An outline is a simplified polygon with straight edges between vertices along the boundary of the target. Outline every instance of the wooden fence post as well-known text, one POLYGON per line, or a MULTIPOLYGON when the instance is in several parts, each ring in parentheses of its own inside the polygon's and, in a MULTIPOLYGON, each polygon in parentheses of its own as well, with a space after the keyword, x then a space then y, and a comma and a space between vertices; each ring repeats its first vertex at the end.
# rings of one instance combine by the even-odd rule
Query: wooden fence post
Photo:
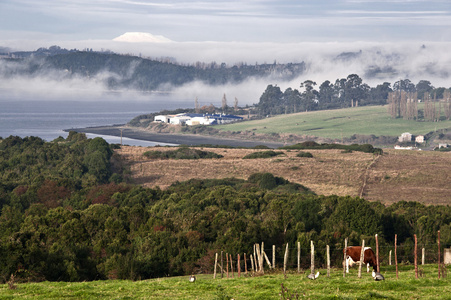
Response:
POLYGON ((423 246, 422 251, 422 265, 426 264, 425 263, 425 249, 423 246))
POLYGON ((361 271, 363 263, 364 257, 364 252, 365 242, 363 239, 362 242, 360 257, 360 262, 358 272, 358 278, 361 278, 361 271))
POLYGON ((256 252, 257 254, 256 248, 258 244, 254 244, 254 257, 253 255, 254 260, 254 264, 255 268, 254 271, 257 272, 258 272, 258 260, 256 254, 257 256, 256 252))
POLYGON ((261 272, 260 257, 260 246, 259 244, 255 244, 255 246, 256 258, 253 259, 256 259, 256 272, 261 272))
POLYGON ((389 265, 392 265, 392 250, 390 250, 389 253, 389 265))
POLYGON ((271 264, 268 257, 267 258, 266 252, 263 252, 263 255, 270 269, 271 269, 271 264))
POLYGON ((326 255, 327 271, 327 277, 330 277, 330 248, 328 244, 326 247, 326 255))
POLYGON ((377 272, 380 272, 380 266, 379 253, 379 249, 378 236, 376 233, 375 237, 376 241, 376 254, 377 268, 377 272))
POLYGON ((251 254, 250 255, 251 266, 252 272, 253 274, 255 272, 254 265, 253 255, 251 254))
POLYGON ((297 243, 298 248, 297 255, 297 272, 300 273, 300 249, 301 251, 300 246, 300 242, 297 243))
POLYGON ((217 268, 218 254, 219 253, 216 253, 215 258, 214 273, 214 279, 216 279, 217 268))
POLYGON ((247 270, 247 266, 246 253, 244 253, 244 257, 245 271, 246 276, 248 272, 247 270))
POLYGON ((224 274, 223 263, 223 251, 221 251, 221 277, 222 279, 224 274))
POLYGON ((415 278, 418 279, 418 272, 417 255, 417 236, 418 235, 414 234, 415 245, 414 246, 414 258, 415 274, 415 278))
POLYGON ((311 274, 314 274, 314 267, 315 269, 314 262, 314 245, 312 239, 311 241, 311 274))
POLYGON ((237 265, 238 277, 241 277, 241 271, 240 258, 240 254, 238 254, 237 257, 237 265))
POLYGON ((441 276, 441 254, 440 250, 441 252, 440 245, 440 230, 438 230, 438 241, 437 239, 438 243, 438 277, 440 280, 441 276))
POLYGON ((397 252, 397 234, 395 234, 395 257, 396 273, 396 277, 398 280, 398 267, 397 252))
POLYGON ((226 274, 228 280, 229 277, 229 256, 227 252, 226 254, 226 274))
POLYGON ((272 247, 273 252, 272 250, 272 263, 273 269, 274 269, 276 265, 275 262, 275 252, 276 248, 274 244, 272 247))
POLYGON ((346 277, 346 256, 347 240, 349 239, 345 238, 345 244, 343 252, 343 277, 346 277))
POLYGON ((263 241, 261 245, 260 260, 261 271, 264 275, 264 243, 263 241))
POLYGON ((232 254, 230 254, 230 267, 232 274, 232 278, 234 278, 234 274, 233 263, 232 254))
POLYGON ((287 242, 286 247, 286 248, 284 256, 284 275, 286 275, 286 271, 288 256, 288 248, 289 244, 287 242))

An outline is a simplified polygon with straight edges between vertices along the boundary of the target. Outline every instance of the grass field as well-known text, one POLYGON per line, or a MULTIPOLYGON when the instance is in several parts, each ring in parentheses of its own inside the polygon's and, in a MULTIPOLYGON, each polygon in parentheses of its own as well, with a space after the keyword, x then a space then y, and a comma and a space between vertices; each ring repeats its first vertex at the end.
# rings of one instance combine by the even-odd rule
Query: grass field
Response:
POLYGON ((273 117, 264 119, 217 126, 218 129, 232 131, 251 131, 257 133, 284 133, 299 134, 326 138, 337 139, 349 137, 354 134, 384 136, 398 136, 405 132, 409 132, 415 135, 425 134, 437 130, 451 128, 451 121, 431 122, 421 122, 398 119, 392 119, 387 111, 387 106, 363 106, 353 108, 319 111, 306 112, 284 115, 280 115, 273 117))
MULTIPOLYGON (((244 156, 263 150, 242 149, 201 148, 204 150, 214 152, 224 157, 218 159, 184 160, 173 160, 148 159, 143 154, 148 148, 123 146, 115 152, 129 171, 134 183, 150 188, 157 186, 164 189, 176 181, 182 182, 193 178, 202 179, 209 179, 232 178, 247 179, 251 174, 270 172, 276 176, 282 177, 292 182, 301 184, 320 195, 359 196, 371 201, 379 201, 385 204, 391 204, 400 200, 417 201, 426 204, 450 205, 451 187, 449 183, 451 176, 451 156, 449 152, 399 150, 387 149, 382 156, 376 157, 369 153, 358 152, 344 153, 340 150, 308 150, 313 156, 312 158, 296 157, 299 151, 289 150, 278 150, 285 154, 271 158, 243 159, 244 156)), ((159 147, 160 151, 171 150, 172 148, 159 147)))
MULTIPOLYGON (((385 281, 375 282, 369 273, 363 272, 361 280, 357 276, 357 268, 351 269, 349 274, 344 279, 342 269, 331 269, 331 275, 328 279, 325 269, 320 269, 320 277, 313 281, 306 278, 309 270, 301 271, 301 273, 288 273, 286 280, 280 272, 267 274, 255 277, 245 276, 238 278, 236 272, 234 278, 213 279, 213 275, 199 275, 194 283, 188 282, 188 276, 135 281, 114 280, 72 283, 64 282, 49 282, 16 284, 16 289, 9 289, 7 284, 0 286, 0 299, 150 299, 298 299, 293 296, 297 294, 299 299, 366 299, 370 298, 393 299, 451 299, 451 277, 438 279, 438 265, 429 265, 419 266, 421 276, 416 280, 413 265, 401 265, 399 269, 399 279, 396 279, 395 266, 381 266, 381 273, 385 276, 385 281), (282 284, 289 291, 282 294, 282 284)), ((448 265, 448 272, 451 270, 448 265)))

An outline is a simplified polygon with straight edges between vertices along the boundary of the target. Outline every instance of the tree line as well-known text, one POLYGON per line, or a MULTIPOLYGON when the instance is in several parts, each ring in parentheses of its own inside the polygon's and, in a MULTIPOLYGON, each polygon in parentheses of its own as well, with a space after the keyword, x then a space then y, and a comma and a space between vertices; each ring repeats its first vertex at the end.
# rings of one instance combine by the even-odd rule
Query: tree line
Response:
POLYGON ((451 116, 451 94, 450 90, 446 90, 442 93, 442 97, 439 101, 437 98, 437 93, 433 91, 433 97, 431 93, 423 94, 423 99, 424 104, 422 110, 418 108, 419 99, 418 96, 418 92, 414 92, 398 91, 389 93, 388 104, 388 109, 392 118, 401 118, 409 120, 428 121, 436 122, 442 120, 450 120, 451 116))
POLYGON ((209 64, 197 63, 190 65, 184 65, 166 60, 162 61, 129 55, 124 55, 108 52, 69 50, 51 47, 51 49, 40 49, 36 52, 23 54, 16 53, 20 58, 3 60, 7 67, 1 69, 2 75, 10 77, 19 76, 46 76, 51 72, 57 72, 61 79, 77 77, 84 77, 91 78, 101 75, 96 79, 102 82, 109 90, 132 89, 140 91, 159 91, 170 86, 178 86, 195 81, 201 81, 211 85, 217 85, 229 83, 240 83, 249 78, 270 78, 276 80, 292 80, 305 71, 305 63, 269 64, 249 64, 242 63, 231 66, 224 64, 218 64, 214 62, 209 64))
POLYGON ((337 79, 333 82, 327 80, 322 83, 316 89, 317 83, 311 80, 306 80, 300 84, 300 89, 294 89, 290 87, 283 91, 276 85, 268 85, 266 89, 261 96, 257 105, 258 113, 261 116, 265 116, 292 113, 307 111, 343 108, 367 105, 386 105, 392 92, 403 93, 415 93, 417 99, 423 101, 429 101, 432 99, 449 99, 450 88, 435 88, 428 80, 421 80, 415 85, 409 79, 399 80, 392 84, 388 82, 381 83, 375 87, 371 87, 367 84, 356 74, 350 74, 345 78, 337 79))
MULTIPOLYGON (((61 138, 51 142, 32 137, 25 138, 9 137, 0 141, 0 254, 0 280, 4 282, 13 274, 17 280, 77 281, 115 278, 136 280, 157 277, 212 272, 215 253, 222 250, 228 253, 252 253, 253 244, 263 242, 267 245, 276 245, 280 252, 286 243, 294 244, 300 241, 302 249, 307 249, 313 240, 318 249, 330 244, 331 252, 341 253, 344 237, 349 237, 349 244, 359 245, 362 237, 370 246, 374 246, 374 235, 378 233, 380 246, 394 243, 394 235, 398 234, 398 243, 403 252, 399 254, 410 262, 413 258, 413 234, 417 234, 419 244, 435 244, 437 237, 437 230, 441 230, 441 240, 444 247, 451 247, 451 208, 447 206, 427 206, 414 202, 401 201, 388 207, 356 197, 324 196, 315 194, 305 187, 267 173, 252 174, 247 180, 233 178, 200 180, 196 179, 176 183, 165 190, 142 187, 127 181, 127 170, 121 168, 120 159, 112 152, 116 146, 107 144, 102 138, 87 139, 84 134, 70 133, 67 139, 61 138)), ((341 266, 342 255, 338 255, 333 263, 341 266)))

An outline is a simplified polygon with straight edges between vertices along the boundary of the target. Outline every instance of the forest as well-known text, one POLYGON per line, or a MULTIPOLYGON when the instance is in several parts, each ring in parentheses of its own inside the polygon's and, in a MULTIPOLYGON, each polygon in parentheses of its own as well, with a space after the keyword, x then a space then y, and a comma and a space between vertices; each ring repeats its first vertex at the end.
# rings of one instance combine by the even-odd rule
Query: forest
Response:
MULTIPOLYGON (((130 180, 127 169, 122 167, 120 158, 114 151, 120 145, 110 145, 101 138, 87 139, 83 133, 70 132, 66 139, 61 137, 48 143, 37 137, 11 137, 0 139, 0 250, 0 280, 5 283, 13 273, 17 281, 84 281, 106 279, 130 279, 135 280, 158 277, 212 272, 215 253, 221 251, 228 253, 252 253, 253 244, 263 242, 267 245, 277 245, 277 257, 282 257, 282 244, 300 242, 303 249, 308 249, 311 240, 319 250, 330 244, 333 265, 341 266, 344 238, 349 237, 349 244, 358 245, 364 238, 367 245, 374 246, 374 235, 378 234, 380 247, 394 244, 395 233, 398 238, 398 257, 404 262, 413 262, 413 235, 417 234, 419 246, 437 247, 437 230, 441 232, 442 247, 451 247, 451 206, 426 206, 420 203, 401 201, 387 207, 377 202, 370 202, 360 198, 316 195, 305 187, 268 173, 255 173, 246 180, 233 178, 180 181, 166 189, 141 187, 130 180)), ((319 262, 323 254, 318 253, 319 262)), ((304 261, 304 267, 308 266, 308 261, 304 261)))

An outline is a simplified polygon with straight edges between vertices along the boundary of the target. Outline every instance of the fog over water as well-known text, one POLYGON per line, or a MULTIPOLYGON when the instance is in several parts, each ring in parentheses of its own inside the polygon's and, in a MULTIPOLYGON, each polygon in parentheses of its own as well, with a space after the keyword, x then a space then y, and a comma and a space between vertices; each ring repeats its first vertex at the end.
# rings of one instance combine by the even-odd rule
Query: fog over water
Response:
MULTIPOLYGON (((232 66, 236 64, 291 63, 305 62, 307 69, 302 75, 288 82, 266 78, 251 78, 241 84, 208 85, 202 82, 192 82, 180 87, 162 86, 160 90, 168 91, 166 101, 177 102, 184 101, 192 102, 197 96, 201 104, 220 104, 224 92, 230 100, 237 97, 240 105, 251 105, 257 102, 268 84, 277 84, 283 90, 289 87, 299 88, 300 83, 306 80, 313 80, 319 85, 326 80, 333 82, 337 79, 345 78, 350 74, 357 74, 368 84, 373 87, 386 81, 392 83, 402 79, 409 79, 415 84, 422 80, 428 80, 436 87, 451 87, 451 42, 434 42, 424 43, 414 42, 392 43, 356 42, 348 43, 269 43, 217 42, 197 42, 134 43, 107 41, 89 41, 79 42, 61 42, 60 46, 69 49, 81 49, 82 44, 95 51, 108 50, 154 59, 167 58, 179 64, 193 64, 197 62, 225 64, 232 66)), ((65 79, 64 74, 50 71, 37 77, 4 77, 0 82, 0 92, 7 97, 11 98, 59 99, 84 100, 109 98, 119 101, 130 99, 141 101, 156 101, 162 97, 158 93, 144 94, 134 91, 121 91, 112 96, 104 84, 104 79, 111 75, 106 71, 88 79, 73 77, 65 79)), ((0 61, 0 70, 7 68, 4 62, 0 61)), ((39 46, 50 47, 51 43, 39 46)), ((134 66, 130 66, 131 73, 134 66)))
MULTIPOLYGON (((409 79, 415 84, 422 80, 429 80, 434 87, 451 88, 451 42, 432 42, 424 43, 414 42, 392 43, 359 42, 345 43, 256 43, 234 42, 190 42, 134 43, 107 41, 48 42, 46 44, 30 41, 28 45, 22 44, 21 50, 35 50, 40 47, 49 47, 56 44, 67 49, 78 49, 91 48, 95 51, 108 50, 118 53, 128 54, 149 58, 167 58, 177 63, 189 65, 198 62, 226 63, 229 67, 235 64, 292 63, 305 62, 306 71, 298 77, 288 81, 277 80, 268 78, 250 78, 238 84, 211 85, 198 81, 188 83, 182 86, 173 87, 166 85, 153 92, 143 92, 132 90, 109 91, 104 82, 111 74, 107 71, 88 77, 67 76, 61 71, 49 70, 36 76, 5 75, 13 65, 5 60, 0 60, 0 115, 0 136, 5 137, 12 134, 22 136, 37 135, 49 140, 64 134, 63 129, 81 127, 117 124, 125 123, 140 114, 169 109, 193 107, 196 97, 200 105, 214 105, 220 108, 223 95, 226 94, 230 106, 237 97, 239 106, 256 104, 264 91, 269 84, 278 85, 282 91, 290 87, 300 89, 300 83, 306 80, 314 80, 318 86, 327 79, 333 83, 336 79, 345 78, 351 74, 357 74, 371 87, 387 82, 393 83, 401 79, 409 79)), ((12 41, 8 46, 16 50, 20 47, 12 41)))

